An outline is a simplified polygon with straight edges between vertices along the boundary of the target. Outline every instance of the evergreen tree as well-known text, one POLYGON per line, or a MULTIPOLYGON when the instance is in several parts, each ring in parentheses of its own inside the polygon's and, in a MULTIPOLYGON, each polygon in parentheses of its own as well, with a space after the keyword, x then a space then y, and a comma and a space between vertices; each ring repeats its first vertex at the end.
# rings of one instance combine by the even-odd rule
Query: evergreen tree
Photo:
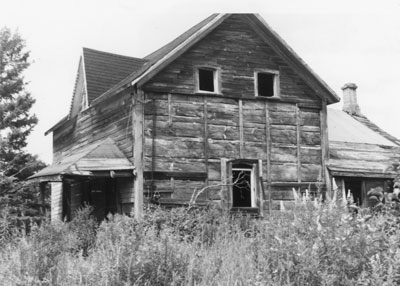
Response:
POLYGON ((23 72, 28 68, 30 64, 28 60, 30 52, 26 51, 25 42, 18 33, 13 33, 7 28, 0 29, 0 172, 5 176, 12 176, 16 172, 16 168, 20 168, 26 163, 21 160, 23 149, 27 144, 27 137, 30 133, 37 122, 36 116, 28 113, 35 101, 26 90, 26 83, 23 76, 23 72))
MULTIPOLYGON (((25 42, 18 33, 13 33, 7 28, 0 29, 0 209, 7 210, 7 221, 11 217, 17 226, 27 226, 26 222, 33 218, 40 219, 42 206, 40 200, 40 195, 39 188, 31 183, 22 181, 32 175, 35 171, 39 170, 46 165, 35 156, 28 153, 23 149, 27 144, 27 137, 37 123, 37 116, 30 114, 30 110, 35 101, 26 89, 27 84, 23 76, 24 71, 29 67, 29 51, 26 51, 25 42)), ((0 221, 2 216, 0 213, 0 221)))

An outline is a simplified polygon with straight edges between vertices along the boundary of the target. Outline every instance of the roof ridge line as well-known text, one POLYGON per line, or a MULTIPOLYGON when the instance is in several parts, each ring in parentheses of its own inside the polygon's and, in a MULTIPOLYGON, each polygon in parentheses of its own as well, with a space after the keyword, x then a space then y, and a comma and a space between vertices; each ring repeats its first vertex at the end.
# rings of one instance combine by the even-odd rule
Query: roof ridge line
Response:
POLYGON ((226 16, 231 14, 223 13, 219 13, 221 14, 218 14, 211 20, 191 35, 181 43, 170 51, 160 59, 158 60, 152 65, 147 69, 139 76, 130 83, 130 86, 134 86, 136 84, 142 79, 149 73, 164 63, 167 59, 173 55, 179 50, 184 47, 199 35, 206 31, 221 19, 226 16))
POLYGON ((144 58, 135 57, 131 56, 124 55, 110 52, 104 51, 99 50, 85 47, 82 47, 83 51, 86 50, 94 51, 94 52, 106 54, 113 56, 125 58, 135 59, 145 61, 149 61, 144 58))

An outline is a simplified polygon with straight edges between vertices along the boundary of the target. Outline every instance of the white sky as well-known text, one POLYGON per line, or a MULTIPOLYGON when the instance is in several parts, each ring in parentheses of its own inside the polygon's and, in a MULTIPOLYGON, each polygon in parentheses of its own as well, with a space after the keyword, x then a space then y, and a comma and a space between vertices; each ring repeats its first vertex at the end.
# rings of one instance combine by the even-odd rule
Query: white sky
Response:
MULTIPOLYGON (((26 73, 26 79, 30 82, 28 89, 37 101, 33 109, 39 118, 39 123, 29 139, 28 151, 38 155, 43 160, 50 164, 52 156, 52 135, 44 136, 44 132, 68 113, 82 46, 135 57, 143 57, 165 44, 212 13, 219 12, 243 12, 260 13, 269 24, 308 64, 338 95, 342 95, 341 87, 344 83, 353 82, 358 85, 358 99, 362 112, 378 125, 400 139, 400 132, 398 111, 400 104, 400 0, 369 1, 345 0, 324 1, 318 0, 287 1, 267 0, 201 0, 195 1, 173 0, 130 0, 70 0, 66 1, 48 0, 0 0, 0 27, 7 26, 13 29, 18 29, 22 37, 26 39, 33 63, 26 73)), ((340 103, 330 107, 342 108, 340 103)))

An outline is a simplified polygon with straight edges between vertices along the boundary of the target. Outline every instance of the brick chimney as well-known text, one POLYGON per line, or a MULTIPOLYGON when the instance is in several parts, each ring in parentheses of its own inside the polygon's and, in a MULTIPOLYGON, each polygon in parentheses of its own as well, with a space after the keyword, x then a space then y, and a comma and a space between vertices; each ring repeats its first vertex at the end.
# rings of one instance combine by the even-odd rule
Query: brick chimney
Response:
POLYGON ((361 116, 361 114, 359 106, 357 102, 357 92, 356 94, 357 85, 353 83, 347 83, 342 87, 343 93, 343 106, 342 110, 347 113, 351 115, 354 115, 361 116))

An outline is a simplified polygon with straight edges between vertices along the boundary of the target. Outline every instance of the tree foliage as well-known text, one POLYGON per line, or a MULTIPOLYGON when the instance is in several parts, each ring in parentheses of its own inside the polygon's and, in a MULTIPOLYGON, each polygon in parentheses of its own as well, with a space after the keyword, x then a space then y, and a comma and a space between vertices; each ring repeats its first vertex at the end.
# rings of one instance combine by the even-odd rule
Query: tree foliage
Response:
POLYGON ((35 101, 26 89, 27 84, 23 76, 23 72, 30 66, 29 57, 29 51, 26 51, 25 42, 18 33, 12 33, 10 29, 3 27, 0 31, 0 136, 0 147, 1 169, 6 176, 12 175, 15 170, 14 166, 21 162, 21 149, 27 146, 27 137, 31 132, 37 121, 37 117, 29 112, 35 101))
POLYGON ((9 215, 20 218, 33 217, 38 216, 40 212, 40 201, 38 188, 30 183, 23 181, 28 177, 46 165, 34 155, 30 154, 23 149, 27 144, 27 138, 38 121, 36 116, 30 113, 31 108, 36 101, 27 90, 27 82, 25 81, 23 73, 30 66, 29 57, 29 51, 27 51, 25 42, 17 32, 13 33, 9 28, 2 28, 0 31, 0 209, 7 209, 9 215))

